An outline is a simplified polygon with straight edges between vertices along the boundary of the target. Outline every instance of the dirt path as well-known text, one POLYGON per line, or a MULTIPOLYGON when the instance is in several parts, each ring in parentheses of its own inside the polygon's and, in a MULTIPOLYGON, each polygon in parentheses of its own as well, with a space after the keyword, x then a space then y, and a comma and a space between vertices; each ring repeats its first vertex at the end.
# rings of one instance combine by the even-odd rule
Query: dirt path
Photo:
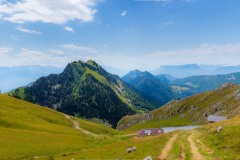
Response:
POLYGON ((204 160, 205 158, 200 154, 196 145, 194 141, 193 140, 193 132, 188 138, 188 140, 190 144, 192 155, 192 159, 195 160, 204 160))
POLYGON ((162 151, 159 157, 158 156, 158 160, 166 160, 167 158, 168 152, 171 150, 172 146, 178 135, 179 134, 175 134, 174 136, 170 138, 165 147, 162 151))
POLYGON ((73 119, 68 115, 65 115, 65 118, 69 119, 73 124, 75 129, 82 131, 84 134, 90 135, 95 137, 99 137, 99 135, 93 133, 83 129, 79 127, 79 122, 73 119))
POLYGON ((185 148, 183 144, 182 146, 181 150, 182 148, 181 153, 181 158, 179 159, 184 160, 186 159, 185 152, 185 148))

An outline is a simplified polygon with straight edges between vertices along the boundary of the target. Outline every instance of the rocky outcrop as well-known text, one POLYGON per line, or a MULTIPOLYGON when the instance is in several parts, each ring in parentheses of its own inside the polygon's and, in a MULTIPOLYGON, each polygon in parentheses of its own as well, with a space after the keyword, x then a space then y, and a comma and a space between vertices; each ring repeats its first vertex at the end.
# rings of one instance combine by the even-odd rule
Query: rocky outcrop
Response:
POLYGON ((186 125, 184 124, 193 125, 197 125, 207 123, 207 117, 210 115, 215 115, 231 117, 237 114, 239 114, 240 110, 240 86, 230 83, 226 83, 220 87, 215 90, 196 95, 177 101, 172 101, 156 110, 151 111, 150 113, 130 116, 125 117, 119 121, 118 125, 118 129, 122 130, 135 124, 139 124, 154 120, 162 120, 158 122, 161 127, 161 123, 167 120, 172 119, 170 124, 167 125, 186 125), (184 123, 179 122, 183 121, 184 123))

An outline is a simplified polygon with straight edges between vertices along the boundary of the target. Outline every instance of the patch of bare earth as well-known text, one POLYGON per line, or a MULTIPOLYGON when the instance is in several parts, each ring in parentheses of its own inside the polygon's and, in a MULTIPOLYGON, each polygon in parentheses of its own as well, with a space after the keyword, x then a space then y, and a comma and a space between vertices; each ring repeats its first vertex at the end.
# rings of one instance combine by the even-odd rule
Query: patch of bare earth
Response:
POLYGON ((166 160, 167 158, 167 156, 172 147, 172 146, 176 139, 178 135, 179 134, 176 134, 172 137, 171 137, 162 151, 158 158, 158 160, 166 160))
POLYGON ((70 116, 66 115, 65 114, 65 118, 69 119, 73 124, 74 128, 81 131, 85 134, 90 135, 94 137, 98 137, 99 135, 93 133, 83 129, 79 126, 79 122, 71 118, 70 116))
POLYGON ((185 148, 183 144, 181 150, 181 155, 180 159, 183 160, 185 160, 186 159, 185 154, 185 148))
POLYGON ((195 160, 204 160, 205 158, 200 154, 196 145, 193 139, 193 133, 188 137, 188 141, 189 141, 192 154, 192 159, 195 160))

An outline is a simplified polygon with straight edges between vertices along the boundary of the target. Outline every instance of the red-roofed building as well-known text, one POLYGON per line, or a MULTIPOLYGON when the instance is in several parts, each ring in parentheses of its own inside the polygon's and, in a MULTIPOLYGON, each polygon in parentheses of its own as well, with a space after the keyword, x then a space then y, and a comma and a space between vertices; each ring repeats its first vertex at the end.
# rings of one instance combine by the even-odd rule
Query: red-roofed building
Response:
POLYGON ((162 134, 164 134, 164 130, 161 128, 152 128, 150 129, 143 129, 137 132, 137 136, 139 137, 148 136, 154 136, 162 134))

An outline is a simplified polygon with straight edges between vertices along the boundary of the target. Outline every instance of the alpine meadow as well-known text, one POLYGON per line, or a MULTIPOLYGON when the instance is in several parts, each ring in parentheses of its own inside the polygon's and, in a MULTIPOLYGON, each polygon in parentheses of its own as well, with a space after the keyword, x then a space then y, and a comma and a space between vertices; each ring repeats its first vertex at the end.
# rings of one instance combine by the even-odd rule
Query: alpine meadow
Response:
POLYGON ((240 0, 140 0, 5 0, 0 0, 0 133, 0 160, 132 160, 240 160, 240 20, 240 0))

